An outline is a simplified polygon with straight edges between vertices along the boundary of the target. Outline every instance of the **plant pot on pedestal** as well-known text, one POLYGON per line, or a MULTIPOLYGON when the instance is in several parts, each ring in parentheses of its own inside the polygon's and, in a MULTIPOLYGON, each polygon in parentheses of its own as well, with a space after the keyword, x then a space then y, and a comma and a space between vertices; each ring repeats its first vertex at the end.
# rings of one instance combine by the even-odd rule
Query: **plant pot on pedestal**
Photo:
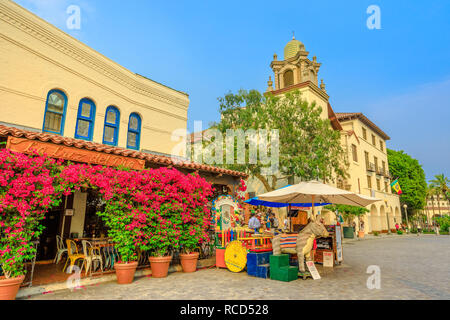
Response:
POLYGON ((197 264, 199 256, 199 252, 191 252, 193 253, 185 254, 179 254, 180 258, 183 271, 183 272, 188 273, 195 272, 197 268, 197 264))
POLYGON ((128 284, 132 283, 138 263, 137 261, 132 261, 134 262, 122 263, 116 263, 115 262, 114 267, 116 271, 117 281, 118 284, 128 284))
POLYGON ((364 238, 365 232, 363 231, 358 231, 358 237, 360 238, 364 238))
POLYGON ((0 277, 0 300, 15 300, 15 298, 23 281, 24 281, 25 277, 24 275, 13 278, 7 278, 3 276, 0 277))
POLYGON ((157 278, 162 278, 167 277, 168 273, 169 266, 172 259, 172 256, 165 256, 161 257, 149 257, 150 265, 151 265, 152 277, 157 278))

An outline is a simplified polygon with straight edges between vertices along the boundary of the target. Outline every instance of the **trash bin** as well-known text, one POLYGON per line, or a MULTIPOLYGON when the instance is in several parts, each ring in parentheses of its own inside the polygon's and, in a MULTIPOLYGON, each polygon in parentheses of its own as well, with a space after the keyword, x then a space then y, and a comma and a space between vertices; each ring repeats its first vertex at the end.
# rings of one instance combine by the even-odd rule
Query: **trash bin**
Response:
POLYGON ((354 238, 354 232, 352 227, 343 227, 343 234, 344 238, 354 239, 352 238, 354 238))

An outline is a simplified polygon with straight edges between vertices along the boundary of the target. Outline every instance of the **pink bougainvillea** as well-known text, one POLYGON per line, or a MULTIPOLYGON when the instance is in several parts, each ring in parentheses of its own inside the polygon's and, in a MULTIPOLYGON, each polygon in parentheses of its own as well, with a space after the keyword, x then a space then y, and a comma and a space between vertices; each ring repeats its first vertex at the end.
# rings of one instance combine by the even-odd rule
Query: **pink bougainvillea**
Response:
POLYGON ((109 228, 108 233, 113 239, 124 262, 137 260, 139 250, 150 251, 154 255, 166 255, 170 250, 180 246, 187 250, 191 250, 208 237, 206 232, 211 220, 207 202, 212 193, 211 185, 197 174, 186 175, 175 169, 161 168, 135 171, 124 168, 116 168, 78 164, 63 165, 62 161, 57 161, 40 155, 28 156, 1 149, 0 154, 0 261, 7 276, 12 277, 24 274, 23 261, 32 257, 35 252, 31 242, 39 237, 42 231, 41 221, 50 208, 59 205, 62 195, 67 195, 76 190, 91 188, 97 189, 106 204, 104 212, 98 212, 109 228))

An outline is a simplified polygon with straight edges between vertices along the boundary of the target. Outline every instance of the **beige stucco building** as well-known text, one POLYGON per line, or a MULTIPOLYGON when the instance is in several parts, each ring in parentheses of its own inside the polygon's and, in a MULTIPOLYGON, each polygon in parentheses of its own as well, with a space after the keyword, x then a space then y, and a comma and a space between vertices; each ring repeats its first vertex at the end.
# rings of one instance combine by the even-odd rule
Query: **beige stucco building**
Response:
POLYGON ((423 212, 427 215, 428 221, 432 221, 433 216, 450 215, 450 202, 441 194, 438 195, 434 195, 426 199, 426 205, 424 208, 423 212))
POLYGON ((33 131, 54 133, 69 137, 101 143, 145 152, 183 155, 183 150, 173 148, 180 142, 171 140, 172 132, 177 129, 186 129, 189 98, 187 94, 173 89, 128 70, 11 1, 7 0, 0 0, 0 123, 33 131))
MULTIPOLYGON (((187 126, 188 94, 173 89, 130 71, 33 14, 10 0, 0 0, 0 136, 1 148, 8 148, 14 151, 26 153, 33 149, 64 160, 111 166, 123 165, 138 170, 163 167, 175 168, 184 173, 197 172, 224 193, 235 192, 240 179, 247 176, 242 173, 185 161, 176 161, 172 155, 185 157, 185 149, 178 147, 183 141, 187 126), (172 133, 178 129, 178 135, 172 133)), ((44 221, 60 221, 52 228, 45 226, 50 233, 48 243, 54 243, 56 234, 67 238, 70 234, 83 235, 89 217, 96 218, 95 210, 89 211, 91 191, 85 192, 77 191, 65 198, 63 208, 44 221), (66 209, 72 210, 74 214, 66 216, 66 209)))
MULTIPOLYGON (((348 178, 344 180, 338 180, 333 184, 338 187, 362 194, 376 197, 382 200, 368 207, 371 212, 364 217, 365 232, 387 232, 388 228, 394 229, 395 222, 401 223, 401 209, 398 195, 392 193, 391 189, 386 147, 386 142, 391 138, 376 125, 361 113, 335 113, 329 102, 329 98, 323 81, 318 82, 318 73, 321 65, 314 56, 311 61, 308 57, 309 53, 301 42, 293 38, 286 46, 284 50, 284 60, 278 60, 276 53, 270 66, 274 73, 274 80, 270 77, 268 83, 268 87, 266 91, 278 96, 295 89, 300 90, 304 99, 310 103, 314 102, 322 108, 322 118, 330 120, 332 128, 341 132, 341 141, 348 159, 348 178)), ((265 188, 257 178, 248 178, 249 189, 252 196, 266 192, 265 188)), ((319 210, 327 223, 333 223, 336 219, 335 214, 323 209, 319 210)), ((282 187, 289 183, 286 179, 279 179, 277 187, 282 187)), ((298 183, 299 179, 295 178, 293 182, 298 183)))
POLYGON ((391 138, 376 125, 361 113, 336 113, 337 117, 343 128, 341 136, 343 145, 347 155, 349 166, 348 171, 349 177, 345 180, 337 180, 337 186, 350 191, 378 198, 382 200, 367 207, 371 212, 364 217, 366 229, 365 232, 384 231, 395 229, 395 222, 401 223, 401 209, 398 195, 392 193, 392 188, 390 187, 391 179, 389 172, 386 143, 391 138))

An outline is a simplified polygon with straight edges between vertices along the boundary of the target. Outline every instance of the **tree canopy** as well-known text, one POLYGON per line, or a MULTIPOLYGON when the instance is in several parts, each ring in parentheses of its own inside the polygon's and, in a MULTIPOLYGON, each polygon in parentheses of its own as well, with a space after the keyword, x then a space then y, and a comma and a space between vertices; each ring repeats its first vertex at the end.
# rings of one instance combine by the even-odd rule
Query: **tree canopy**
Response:
POLYGON ((450 191, 449 189, 450 179, 444 176, 444 174, 438 174, 440 175, 435 175, 435 179, 430 180, 430 188, 434 189, 435 193, 435 194, 442 195, 448 200, 446 201, 450 201, 450 191))
POLYGON ((400 197, 400 201, 407 204, 409 210, 419 210, 423 209, 426 203, 427 188, 427 184, 424 170, 418 160, 413 158, 402 150, 398 151, 387 149, 389 169, 394 178, 398 178, 399 183, 402 190, 402 193, 400 197))
POLYGON ((302 99, 301 94, 298 90, 290 92, 282 96, 263 95, 255 90, 248 91, 241 90, 236 94, 230 93, 218 99, 220 105, 221 121, 212 126, 224 134, 231 129, 254 130, 256 131, 278 129, 278 146, 268 140, 267 145, 269 147, 278 147, 279 171, 265 174, 263 169, 268 164, 259 158, 249 162, 249 151, 252 142, 247 141, 245 146, 246 160, 245 164, 223 164, 230 169, 243 171, 259 179, 264 185, 267 191, 275 190, 278 178, 299 177, 303 180, 320 179, 325 180, 332 180, 336 177, 345 177, 347 160, 340 142, 340 132, 332 129, 329 119, 321 118, 322 109, 314 103, 311 104, 302 99))
POLYGON ((356 217, 360 217, 365 215, 365 214, 371 210, 366 209, 368 208, 363 207, 347 205, 334 204, 332 205, 328 205, 324 207, 324 208, 334 212, 338 211, 338 212, 342 214, 343 218, 349 223, 356 217))

